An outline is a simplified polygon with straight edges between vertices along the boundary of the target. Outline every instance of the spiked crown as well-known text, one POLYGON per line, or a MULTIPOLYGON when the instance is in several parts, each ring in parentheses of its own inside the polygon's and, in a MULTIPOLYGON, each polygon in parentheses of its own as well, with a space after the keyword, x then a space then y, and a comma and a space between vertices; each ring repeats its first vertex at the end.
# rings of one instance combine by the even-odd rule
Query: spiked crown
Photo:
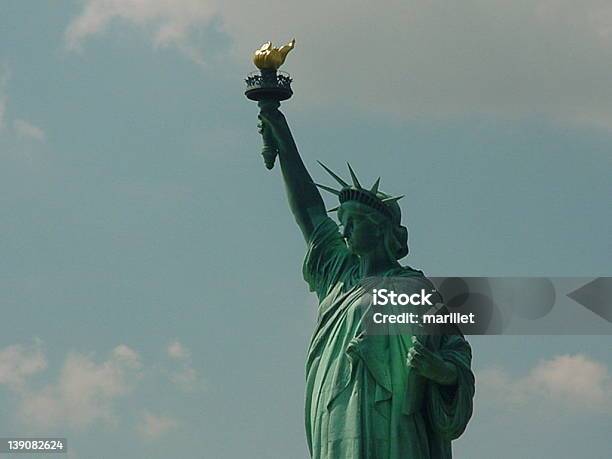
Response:
MULTIPOLYGON (((314 183, 316 186, 326 191, 338 196, 341 205, 346 202, 352 201, 360 203, 370 207, 376 210, 391 220, 393 223, 400 224, 401 216, 399 205, 397 203, 403 196, 393 197, 379 191, 380 177, 378 178, 370 189, 363 188, 349 163, 347 163, 353 184, 349 184, 319 161, 319 164, 343 187, 339 190, 323 185, 314 183)), ((336 211, 341 207, 339 206, 328 210, 328 212, 336 211)))

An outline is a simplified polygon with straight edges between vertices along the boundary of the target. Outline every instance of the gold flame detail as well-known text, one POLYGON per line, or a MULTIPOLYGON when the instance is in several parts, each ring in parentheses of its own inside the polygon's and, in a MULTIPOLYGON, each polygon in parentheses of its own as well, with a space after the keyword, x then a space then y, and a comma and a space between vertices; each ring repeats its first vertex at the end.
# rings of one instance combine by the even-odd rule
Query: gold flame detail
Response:
POLYGON ((254 65, 261 70, 263 69, 270 70, 277 70, 284 62, 287 55, 295 46, 295 38, 292 41, 280 48, 274 48, 271 41, 264 43, 259 49, 255 51, 253 58, 254 65))

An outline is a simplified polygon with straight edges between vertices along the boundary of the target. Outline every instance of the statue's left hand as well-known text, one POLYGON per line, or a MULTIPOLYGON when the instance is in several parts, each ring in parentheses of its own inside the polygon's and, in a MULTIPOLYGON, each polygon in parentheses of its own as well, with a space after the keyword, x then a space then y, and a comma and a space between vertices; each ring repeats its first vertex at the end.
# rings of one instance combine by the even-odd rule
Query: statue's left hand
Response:
POLYGON ((456 383, 457 379, 457 368, 451 363, 446 361, 437 353, 430 350, 419 341, 416 336, 412 338, 413 345, 409 350, 407 356, 407 365, 415 370, 422 376, 442 385, 452 385, 456 383))

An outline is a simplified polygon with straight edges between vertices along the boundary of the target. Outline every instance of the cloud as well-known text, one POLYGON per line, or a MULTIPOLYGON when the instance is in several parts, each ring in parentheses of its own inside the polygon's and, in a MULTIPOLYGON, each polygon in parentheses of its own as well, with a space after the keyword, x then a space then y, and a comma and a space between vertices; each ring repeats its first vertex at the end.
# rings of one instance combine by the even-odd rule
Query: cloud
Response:
MULTIPOLYGON (((145 382, 163 375, 181 391, 192 391, 202 386, 202 382, 192 365, 190 351, 177 340, 167 345, 166 352, 173 362, 174 369, 170 370, 154 364, 145 368, 137 351, 124 344, 117 345, 105 358, 100 359, 91 354, 72 351, 67 354, 55 379, 42 384, 41 378, 50 374, 44 372, 48 366, 42 343, 37 341, 28 347, 17 343, 0 349, 0 386, 5 386, 13 397, 16 407, 12 411, 21 428, 28 428, 36 431, 66 429, 82 430, 99 424, 116 425, 126 413, 121 404, 134 390, 145 382)), ((141 413, 136 429, 145 438, 156 438, 178 426, 178 421, 174 418, 154 414, 147 410, 141 413)))
MULTIPOLYGON (((34 140, 40 142, 44 142, 46 138, 45 132, 39 127, 23 119, 15 119, 12 123, 12 130, 8 130, 9 133, 14 133, 20 139, 34 140)), ((0 65, 0 132, 3 128, 8 126, 7 108, 8 104, 8 85, 10 78, 10 72, 8 66, 4 65, 0 65)))
POLYGON ((197 372, 192 366, 186 366, 182 369, 171 373, 170 378, 173 383, 183 390, 189 392, 195 390, 199 384, 199 380, 197 372))
POLYGON ((142 416, 140 422, 137 427, 137 432, 142 436, 149 439, 155 439, 172 430, 178 428, 178 421, 173 418, 165 416, 151 414, 150 412, 145 412, 142 416))
POLYGON ((189 358, 189 352, 179 341, 175 341, 170 343, 167 348, 167 352, 168 356, 174 359, 183 360, 189 358))
POLYGON ((13 127, 18 137, 28 139, 35 140, 41 142, 45 140, 46 136, 44 131, 40 127, 36 126, 25 120, 19 119, 13 120, 13 127))
POLYGON ((308 95, 317 104, 357 104, 361 109, 409 118, 435 118, 468 114, 488 114, 511 118, 526 116, 541 116, 575 122, 612 115, 612 93, 609 89, 608 76, 612 71, 612 41, 608 35, 612 21, 612 4, 602 0, 575 2, 564 0, 472 0, 465 2, 433 2, 425 0, 413 0, 405 2, 364 3, 334 2, 324 9, 316 4, 292 2, 291 9, 280 1, 270 2, 265 11, 257 11, 259 4, 245 5, 226 2, 223 15, 226 30, 235 40, 238 53, 244 59, 254 46, 253 37, 259 37, 269 11, 274 11, 275 22, 280 24, 269 31, 281 40, 296 34, 297 46, 285 65, 294 76, 296 89, 308 95), (317 33, 312 33, 311 23, 317 23, 317 33))
POLYGON ((68 27, 66 38, 70 47, 76 48, 88 38, 102 33, 114 21, 150 30, 154 44, 194 50, 207 48, 192 35, 193 30, 209 25, 212 18, 218 18, 231 46, 231 59, 251 71, 250 54, 267 39, 284 41, 296 36, 297 45, 284 68, 293 74, 296 93, 304 96, 292 102, 318 108, 329 106, 375 112, 405 119, 438 118, 471 115, 489 115, 510 118, 538 116, 557 121, 612 129, 612 93, 609 89, 609 76, 612 72, 612 4, 606 0, 470 0, 462 2, 433 2, 426 0, 390 1, 386 3, 314 0, 310 2, 271 0, 263 5, 259 2, 220 2, 193 0, 87 0, 81 13, 68 27), (318 24, 314 34, 312 24, 318 24))
POLYGON ((513 377, 508 372, 498 368, 490 368, 477 373, 477 380, 480 396, 486 399, 495 401, 511 409, 539 403, 544 403, 558 408, 594 412, 609 412, 612 407, 612 377, 608 368, 603 364, 581 354, 574 355, 560 355, 548 360, 541 361, 524 376, 520 377, 513 377))
POLYGON ((134 350, 126 345, 121 344, 114 349, 112 354, 114 358, 119 361, 123 362, 134 368, 137 368, 141 366, 140 358, 138 353, 134 350))
POLYGON ((178 341, 174 341, 168 345, 166 351, 168 356, 172 359, 180 362, 180 368, 169 372, 169 379, 179 388, 184 391, 189 392, 193 391, 199 387, 202 387, 202 383, 196 370, 192 365, 191 356, 191 352, 183 345, 178 341))
POLYGON ((26 380, 31 376, 44 370, 47 366, 47 362, 43 353, 40 347, 40 342, 32 346, 28 347, 20 345, 12 345, 0 350, 0 384, 5 384, 11 389, 17 391, 24 391, 26 380))
POLYGON ((90 356, 74 352, 70 353, 66 358, 57 381, 38 390, 29 390, 24 393, 20 401, 18 410, 19 418, 24 424, 38 428, 52 428, 60 426, 69 426, 73 428, 85 428, 96 422, 113 423, 116 419, 115 402, 129 392, 139 377, 140 361, 137 352, 123 344, 114 349, 109 357, 98 363, 90 356))
POLYGON ((86 39, 105 32, 113 22, 128 24, 143 29, 150 34, 155 47, 175 47, 198 63, 202 63, 202 55, 198 48, 190 39, 191 34, 198 28, 207 26, 213 18, 216 10, 212 1, 190 0, 86 0, 82 12, 71 22, 66 31, 65 36, 68 49, 79 50, 86 39))

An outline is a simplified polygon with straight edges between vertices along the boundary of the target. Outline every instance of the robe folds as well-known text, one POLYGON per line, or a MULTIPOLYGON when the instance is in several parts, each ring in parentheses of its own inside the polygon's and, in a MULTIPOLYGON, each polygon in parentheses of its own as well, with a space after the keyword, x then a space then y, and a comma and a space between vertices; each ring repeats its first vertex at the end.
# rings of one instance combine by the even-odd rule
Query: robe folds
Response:
MULTIPOLYGON (((452 457, 451 442, 464 431, 471 416, 474 391, 474 378, 471 368, 471 348, 460 332, 421 337, 427 347, 457 367, 458 381, 454 386, 442 386, 417 374, 406 363, 407 354, 412 344, 412 334, 367 334, 364 330, 364 303, 371 295, 360 282, 358 258, 348 250, 334 221, 326 217, 316 227, 310 239, 303 269, 304 278, 319 297, 318 321, 309 347, 306 366, 306 389, 305 420, 308 445, 312 459, 448 459, 452 457)), ((422 272, 404 266, 386 274, 407 279, 417 292, 422 288, 432 290, 432 285, 422 272)))

